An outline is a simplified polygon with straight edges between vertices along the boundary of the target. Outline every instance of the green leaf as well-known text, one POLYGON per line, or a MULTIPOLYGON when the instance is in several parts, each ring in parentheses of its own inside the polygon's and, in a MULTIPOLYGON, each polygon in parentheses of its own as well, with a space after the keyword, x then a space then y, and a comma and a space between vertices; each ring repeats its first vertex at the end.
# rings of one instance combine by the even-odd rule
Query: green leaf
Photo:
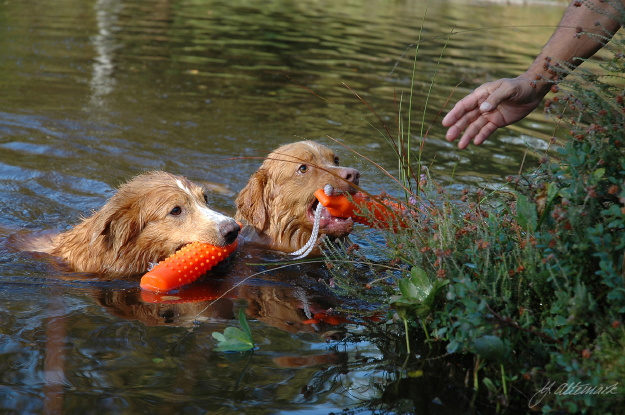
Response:
POLYGON ((484 380, 483 381, 484 385, 488 388, 491 393, 496 394, 498 392, 496 387, 492 381, 492 380, 486 377, 482 379, 484 380))
POLYGON ((604 176, 605 172, 605 168, 599 168, 595 170, 592 175, 595 180, 598 181, 604 176))
POLYGON ((521 194, 517 194, 517 212, 516 219, 519 225, 524 229, 532 231, 536 229, 537 220, 536 205, 537 204, 529 202, 526 196, 521 194))
POLYGON ((427 275, 426 271, 419 267, 413 266, 410 273, 410 279, 413 284, 418 287, 423 287, 430 286, 431 284, 427 275))
POLYGON ((403 298, 405 299, 415 299, 420 301, 425 297, 409 279, 402 279, 398 281, 398 285, 403 298))
POLYGON ((487 360, 496 361, 500 361, 503 357, 505 352, 505 348, 503 342, 499 337, 491 335, 485 335, 481 337, 473 340, 473 346, 477 354, 483 358, 487 360))
POLYGON ((455 352, 459 349, 461 345, 457 341, 453 340, 451 340, 446 347, 447 353, 451 353, 450 354, 455 352))
POLYGON ((544 209, 534 229, 536 229, 541 226, 541 225, 551 211, 555 197, 559 194, 559 187, 552 183, 547 183, 547 195, 544 209))
POLYGON ((254 348, 254 344, 249 326, 245 317, 243 310, 241 308, 239 315, 239 320, 244 330, 234 327, 228 327, 224 330, 223 334, 218 332, 213 332, 212 335, 218 342, 217 350, 224 351, 237 352, 250 350, 254 348))
POLYGON ((435 299, 439 296, 444 288, 449 284, 449 280, 447 280, 437 279, 433 285, 433 288, 429 296, 435 299))
POLYGON ((247 336, 249 340, 249 342, 253 344, 253 341, 252 334, 243 309, 240 309, 239 314, 239 320, 241 324, 242 328, 244 332, 247 336))
POLYGON ((403 319, 410 313, 420 317, 425 317, 429 315, 441 291, 450 282, 446 280, 435 279, 433 283, 422 268, 413 267, 410 273, 410 277, 399 280, 398 285, 402 295, 398 297, 396 296, 392 298, 392 304, 395 306, 398 313, 403 319))
POLYGON ((427 305, 422 305, 414 307, 413 311, 417 316, 422 317, 427 317, 431 312, 431 308, 427 305))

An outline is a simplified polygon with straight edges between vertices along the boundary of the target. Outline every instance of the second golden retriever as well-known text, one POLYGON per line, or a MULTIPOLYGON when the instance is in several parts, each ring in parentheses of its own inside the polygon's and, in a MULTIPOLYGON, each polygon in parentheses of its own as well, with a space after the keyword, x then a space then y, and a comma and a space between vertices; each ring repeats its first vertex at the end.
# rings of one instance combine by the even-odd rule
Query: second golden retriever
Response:
MULTIPOLYGON (((329 184, 337 191, 355 194, 361 174, 356 169, 341 166, 338 158, 330 148, 312 141, 302 141, 282 146, 269 154, 261 166, 251 177, 236 199, 237 211, 234 219, 244 224, 243 236, 253 242, 271 249, 290 253, 299 249, 307 243, 311 236, 313 225, 314 213, 318 203, 314 195, 315 191, 329 184)), ((323 208, 318 233, 335 238, 345 237, 351 232, 353 225, 352 219, 336 218, 323 208)), ((321 252, 317 247, 313 254, 321 252)))
POLYGON ((208 197, 203 188, 183 177, 160 171, 141 174, 120 187, 117 193, 99 210, 69 231, 50 237, 29 238, 21 248, 25 250, 45 252, 60 258, 75 271, 103 274, 115 277, 128 276, 147 271, 151 263, 156 263, 175 253, 180 247, 195 241, 221 246, 229 245, 237 238, 240 227, 233 219, 209 209, 207 205, 208 197))

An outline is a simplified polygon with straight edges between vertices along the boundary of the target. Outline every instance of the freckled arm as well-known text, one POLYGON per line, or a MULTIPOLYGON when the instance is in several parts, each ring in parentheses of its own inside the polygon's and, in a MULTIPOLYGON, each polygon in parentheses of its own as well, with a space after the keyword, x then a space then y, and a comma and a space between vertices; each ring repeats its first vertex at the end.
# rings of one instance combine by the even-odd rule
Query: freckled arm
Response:
MULTIPOLYGON (((612 17, 624 11, 616 11, 609 3, 595 0, 591 4, 591 9, 583 2, 573 0, 566 10, 558 26, 549 40, 528 70, 521 77, 532 80, 542 77, 553 79, 554 75, 548 72, 545 62, 548 58, 566 63, 573 69, 580 65, 584 59, 591 57, 607 43, 620 27, 619 22, 612 17), (596 34, 597 36, 577 35, 582 32, 596 34)), ((536 86, 544 91, 543 97, 548 91, 550 83, 536 86)), ((625 2, 621 2, 621 7, 625 7, 625 2)))
POLYGON ((547 43, 527 71, 515 78, 504 78, 483 84, 458 102, 442 120, 443 126, 449 127, 445 139, 452 141, 460 137, 458 144, 459 149, 466 148, 472 140, 477 145, 481 144, 496 130, 519 121, 535 110, 552 86, 552 82, 541 82, 555 79, 557 74, 549 67, 547 59, 551 59, 552 64, 558 62, 573 70, 586 59, 594 55, 614 34, 620 27, 619 22, 611 16, 625 13, 625 1, 613 1, 619 10, 615 11, 612 5, 599 0, 591 1, 574 1, 568 6, 560 23, 547 43), (592 36, 586 34, 579 36, 581 32, 597 34, 592 36))

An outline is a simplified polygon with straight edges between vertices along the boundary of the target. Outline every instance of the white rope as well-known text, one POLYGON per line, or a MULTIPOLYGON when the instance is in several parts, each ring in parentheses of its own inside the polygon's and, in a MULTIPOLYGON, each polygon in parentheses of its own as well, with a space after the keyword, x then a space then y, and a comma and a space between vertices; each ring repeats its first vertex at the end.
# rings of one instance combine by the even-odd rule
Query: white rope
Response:
POLYGON ((305 258, 314 248, 316 240, 317 240, 320 223, 321 214, 323 207, 319 202, 315 211, 313 229, 309 241, 300 249, 290 254, 291 255, 298 255, 294 260, 305 258))

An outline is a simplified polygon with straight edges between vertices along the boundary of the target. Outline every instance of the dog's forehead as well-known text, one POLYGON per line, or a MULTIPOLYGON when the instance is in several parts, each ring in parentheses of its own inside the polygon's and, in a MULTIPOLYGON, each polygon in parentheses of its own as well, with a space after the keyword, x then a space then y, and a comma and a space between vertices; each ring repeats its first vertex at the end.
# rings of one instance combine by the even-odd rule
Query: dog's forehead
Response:
POLYGON ((312 142, 304 142, 303 144, 307 145, 310 149, 313 156, 320 156, 326 158, 333 158, 334 154, 334 152, 329 148, 325 146, 312 142))
POLYGON ((310 162, 318 162, 324 159, 330 161, 332 161, 334 157, 334 152, 329 148, 313 142, 300 142, 286 149, 283 155, 288 157, 289 161, 310 162))
POLYGON ((179 188, 184 192, 192 196, 192 192, 190 188, 187 184, 183 183, 182 180, 178 179, 175 180, 177 181, 175 181, 178 188, 179 188))
POLYGON ((177 188, 184 194, 193 199, 197 199, 198 197, 203 198, 204 194, 206 193, 204 188, 192 182, 180 180, 181 179, 176 179, 175 183, 177 188))

